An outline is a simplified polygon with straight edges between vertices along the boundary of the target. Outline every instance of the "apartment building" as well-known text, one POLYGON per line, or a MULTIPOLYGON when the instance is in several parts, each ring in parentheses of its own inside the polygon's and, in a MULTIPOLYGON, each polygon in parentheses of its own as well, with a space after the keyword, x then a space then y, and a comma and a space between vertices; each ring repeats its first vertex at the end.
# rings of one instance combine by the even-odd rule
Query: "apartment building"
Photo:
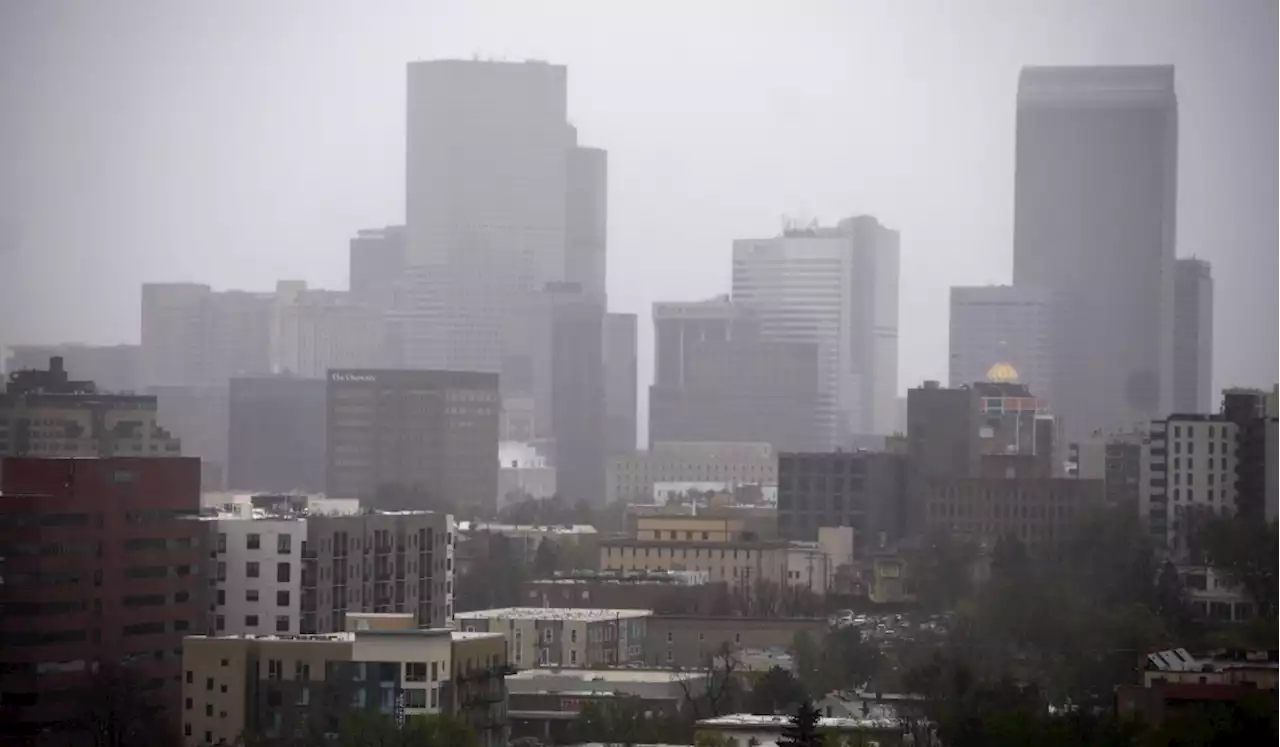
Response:
POLYGON ((10 373, 4 392, 0 393, 0 456, 30 456, 44 458, 155 456, 173 457, 181 454, 180 440, 158 423, 157 399, 153 396, 99 393, 94 382, 71 380, 61 357, 50 358, 48 370, 21 370, 10 373))
POLYGON ((1103 505, 1105 492, 1102 480, 1051 478, 1001 478, 938 478, 924 483, 922 497, 926 513, 926 532, 944 531, 991 545, 1002 535, 1012 534, 1029 546, 1048 545, 1064 537, 1071 526, 1091 510, 1103 505))
POLYGON ((784 453, 779 456, 778 526, 780 536, 791 540, 816 541, 822 527, 852 527, 854 547, 861 556, 868 548, 881 546, 904 535, 907 519, 906 458, 897 454, 864 451, 850 452, 837 451, 822 453, 784 453))
POLYGON ((791 649, 796 634, 808 635, 819 647, 829 628, 826 618, 754 618, 678 615, 656 615, 649 619, 645 644, 645 663, 654 666, 680 667, 685 669, 705 667, 710 657, 719 655, 726 649, 733 652, 791 649))
POLYGON ((302 550, 306 545, 307 519, 296 516, 274 516, 251 518, 226 515, 207 520, 210 544, 215 555, 211 576, 209 636, 301 633, 302 550))
POLYGON ((517 668, 544 666, 588 667, 614 665, 642 661, 646 621, 652 614, 651 610, 631 609, 607 609, 516 607, 465 612, 456 614, 455 627, 465 632, 503 633, 509 646, 509 661, 517 668))
POLYGON ((622 501, 648 503, 652 501, 655 483, 717 482, 738 485, 777 485, 777 457, 772 445, 763 443, 656 442, 650 450, 612 458, 609 463, 607 497, 609 502, 622 501))
POLYGON ((178 733, 179 702, 176 696, 183 637, 202 630, 206 613, 203 532, 195 517, 199 510, 199 465, 196 459, 119 457, 94 459, 8 458, 0 461, 0 641, 0 744, 80 744, 91 738, 86 733, 92 709, 102 706, 102 693, 94 691, 100 661, 127 667, 130 707, 159 708, 154 726, 167 736, 178 733))
POLYGON ((347 516, 308 517, 306 541, 302 548, 301 599, 302 631, 312 633, 338 632, 345 629, 347 615, 354 613, 405 613, 413 615, 419 628, 446 627, 453 613, 453 593, 455 529, 452 515, 423 511, 389 511, 347 516))
POLYGON ((89 345, 74 343, 63 343, 51 345, 12 345, 7 347, 8 355, 4 370, 11 373, 26 369, 37 370, 45 369, 55 357, 63 359, 66 370, 95 383, 99 392, 126 393, 141 391, 140 364, 141 350, 139 345, 89 345))
POLYGON ((450 712, 475 728, 485 746, 506 745, 505 677, 508 671, 504 637, 498 634, 460 633, 444 629, 417 629, 410 616, 374 616, 352 618, 352 630, 321 635, 188 637, 183 645, 183 743, 189 747, 235 744, 246 735, 273 737, 296 734, 337 735, 347 717, 359 711, 392 716, 402 712, 405 717, 450 712))

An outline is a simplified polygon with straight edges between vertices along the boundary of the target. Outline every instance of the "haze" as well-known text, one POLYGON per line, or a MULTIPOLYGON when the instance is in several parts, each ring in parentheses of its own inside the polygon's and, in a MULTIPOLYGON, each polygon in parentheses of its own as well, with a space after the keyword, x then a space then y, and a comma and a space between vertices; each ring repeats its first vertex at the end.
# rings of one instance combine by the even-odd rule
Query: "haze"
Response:
POLYGON ((1177 254, 1210 260, 1216 284, 1214 385, 1266 384, 1277 377, 1277 10, 1274 2, 691 2, 83 2, 10 0, 0 12, 0 343, 138 341, 140 283, 189 279, 222 288, 270 289, 279 278, 305 279, 314 286, 345 288, 348 238, 359 228, 404 222, 405 63, 436 58, 542 59, 569 66, 569 113, 583 142, 609 150, 609 307, 641 314, 640 418, 652 369, 650 303, 727 293, 732 239, 775 234, 783 214, 833 220, 870 212, 902 235, 900 392, 924 379, 947 379, 947 288, 1011 280, 1015 101, 1018 70, 1028 64, 1174 64, 1180 120, 1177 254))

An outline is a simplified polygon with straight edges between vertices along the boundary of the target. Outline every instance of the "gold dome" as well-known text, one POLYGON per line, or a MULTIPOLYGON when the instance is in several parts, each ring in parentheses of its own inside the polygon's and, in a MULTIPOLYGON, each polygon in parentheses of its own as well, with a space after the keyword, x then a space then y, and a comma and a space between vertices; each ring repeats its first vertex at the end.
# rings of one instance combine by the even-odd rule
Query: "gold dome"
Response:
POLYGON ((1018 373, 1012 365, 1003 362, 994 364, 987 372, 986 377, 989 382, 998 383, 1010 383, 1018 381, 1018 373))

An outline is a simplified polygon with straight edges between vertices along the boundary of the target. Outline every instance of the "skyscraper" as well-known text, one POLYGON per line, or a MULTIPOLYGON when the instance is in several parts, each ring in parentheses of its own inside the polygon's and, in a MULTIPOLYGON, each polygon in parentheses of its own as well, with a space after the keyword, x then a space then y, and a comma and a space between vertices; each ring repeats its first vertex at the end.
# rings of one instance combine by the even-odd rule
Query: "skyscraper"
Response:
POLYGON ((411 63, 408 68, 407 185, 407 268, 417 268, 419 280, 406 301, 421 318, 407 322, 422 329, 403 333, 403 338, 423 352, 406 351, 405 360, 440 369, 498 372, 508 365, 526 365, 530 353, 519 314, 527 296, 541 292, 547 283, 565 281, 571 268, 588 291, 603 287, 604 187, 604 151, 578 152, 575 131, 566 120, 566 67, 535 61, 519 63, 443 60, 411 63))
POLYGON ((949 387, 956 388, 985 380, 991 367, 1001 363, 1010 365, 1018 372, 1020 381, 1041 399, 1052 401, 1050 336, 1052 307, 1049 294, 1041 289, 1017 286, 982 286, 978 287, 952 287, 950 297, 950 346, 949 387))
POLYGON ((893 429, 897 373, 898 321, 899 235, 868 215, 841 220, 837 226, 789 230, 776 238, 734 241, 733 301, 755 311, 760 321, 763 340, 812 343, 819 347, 821 408, 820 417, 826 446, 842 446, 858 434, 889 434, 893 429))
POLYGON ((1209 413, 1212 407, 1213 309, 1213 282, 1209 262, 1197 259, 1178 259, 1175 264, 1174 328, 1173 337, 1173 413, 1209 413))
POLYGON ((609 313, 605 318, 603 349, 604 358, 605 422, 605 439, 609 456, 629 455, 636 450, 638 375, 637 332, 637 314, 609 313))
POLYGON ((1071 441, 1096 430, 1114 431, 1160 417, 1172 404, 1173 295, 1177 178, 1177 107, 1172 66, 1025 68, 1018 88, 1015 202, 1014 285, 1045 288, 1054 295, 1052 391, 1054 411, 1064 413, 1071 441))

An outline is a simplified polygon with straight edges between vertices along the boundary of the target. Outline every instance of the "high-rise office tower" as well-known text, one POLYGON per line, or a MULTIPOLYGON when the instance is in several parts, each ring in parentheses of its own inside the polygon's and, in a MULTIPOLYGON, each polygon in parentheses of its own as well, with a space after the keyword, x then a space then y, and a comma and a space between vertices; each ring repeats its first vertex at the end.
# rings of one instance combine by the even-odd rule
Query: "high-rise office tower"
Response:
POLYGON ((389 226, 381 229, 362 229, 349 241, 349 288, 352 296, 365 303, 385 303, 391 300, 394 286, 401 278, 405 260, 406 240, 406 226, 389 226))
POLYGON ((576 283, 550 285, 545 292, 548 297, 550 316, 550 426, 555 443, 556 491, 569 502, 603 503, 606 487, 606 468, 604 366, 603 344, 605 315, 602 301, 585 294, 576 283))
POLYGON ((526 366, 530 353, 520 312, 547 283, 565 281, 570 269, 588 279, 587 291, 603 279, 604 152, 576 153, 576 135, 566 118, 566 67, 535 61, 521 63, 443 60, 411 63, 408 68, 406 269, 417 278, 403 303, 415 316, 403 318, 404 359, 414 365, 449 370, 505 372, 508 366, 526 366))
POLYGON ((637 342, 637 314, 609 313, 605 318, 603 349, 604 358, 605 422, 605 438, 608 454, 612 456, 628 455, 636 450, 638 375, 637 342))
POLYGON ((787 230, 776 238, 734 241, 733 302, 752 308, 760 319, 763 340, 817 344, 820 354, 821 422, 827 447, 843 446, 858 434, 889 434, 893 429, 897 374, 898 322, 899 235, 868 215, 841 220, 837 226, 787 230))
POLYGON ((1045 288, 1054 294, 1052 393, 1054 410, 1063 414, 1072 441, 1097 430, 1116 431, 1163 416, 1172 405, 1173 311, 1177 176, 1177 107, 1172 66, 1025 68, 1018 88, 1015 198, 1014 285, 1045 288))
POLYGON ((1173 336, 1173 398, 1172 413, 1209 413, 1212 407, 1211 385, 1213 348, 1213 284, 1210 265, 1207 261, 1196 259, 1177 259, 1175 265, 1175 282, 1173 336))
POLYGON ((1011 286, 951 287, 950 306, 950 349, 949 386, 955 388, 986 380, 988 372, 998 364, 1008 364, 1018 372, 1020 382, 1027 385, 1038 398, 1052 402, 1050 337, 1052 307, 1049 293, 1036 288, 1011 286))
POLYGON ((325 486, 326 384, 325 378, 297 378, 289 376, 234 378, 230 381, 229 392, 227 486, 234 490, 324 492, 325 486))
POLYGON ((378 498, 380 490, 398 491, 406 504, 396 508, 427 508, 446 504, 492 507, 496 502, 498 465, 498 386, 497 374, 453 371, 417 371, 360 369, 329 371, 326 413, 326 492, 334 497, 378 498))
POLYGON ((269 373, 275 294, 234 290, 215 292, 206 285, 187 283, 147 283, 142 289, 141 352, 143 385, 147 387, 211 385, 224 386, 231 376, 269 373))
POLYGON ((819 420, 819 347, 813 342, 764 340, 757 314, 722 297, 694 303, 659 303, 654 305, 656 347, 654 384, 649 391, 649 433, 651 445, 661 442, 684 442, 767 443, 780 450, 813 450, 823 443, 819 420))

